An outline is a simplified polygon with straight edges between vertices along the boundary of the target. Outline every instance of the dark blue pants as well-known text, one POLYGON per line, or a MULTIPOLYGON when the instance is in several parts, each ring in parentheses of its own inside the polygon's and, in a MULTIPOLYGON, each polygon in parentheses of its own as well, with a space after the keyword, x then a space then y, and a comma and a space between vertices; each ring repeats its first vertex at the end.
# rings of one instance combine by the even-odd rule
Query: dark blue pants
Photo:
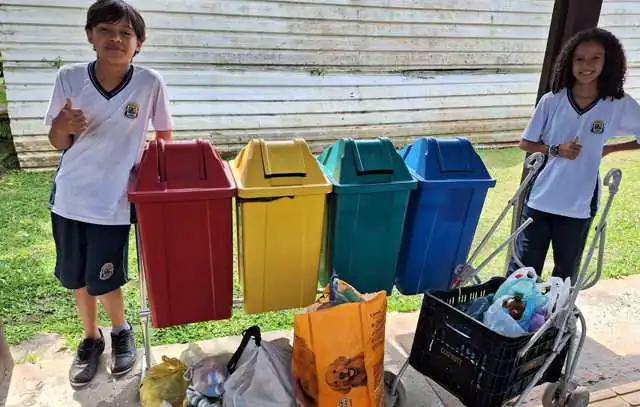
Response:
MULTIPOLYGON (((585 245, 593 219, 577 219, 541 212, 525 206, 523 212, 523 219, 532 218, 534 222, 529 225, 517 239, 515 245, 516 252, 524 265, 528 267, 533 267, 539 275, 541 275, 549 247, 553 248, 555 266, 551 275, 564 278, 571 276, 573 281, 576 278, 580 265, 585 245)), ((508 270, 508 274, 513 273, 518 267, 512 258, 508 270)))

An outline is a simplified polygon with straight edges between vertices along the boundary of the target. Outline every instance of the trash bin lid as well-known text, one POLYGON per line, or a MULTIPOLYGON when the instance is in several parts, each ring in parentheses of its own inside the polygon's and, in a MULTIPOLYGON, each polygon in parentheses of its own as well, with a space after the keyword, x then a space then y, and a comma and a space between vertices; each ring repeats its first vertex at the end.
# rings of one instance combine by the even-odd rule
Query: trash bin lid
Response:
POLYGON ((412 144, 404 148, 400 153, 408 166, 419 181, 453 181, 457 182, 470 181, 487 181, 491 187, 495 184, 481 158, 477 153, 469 140, 463 137, 451 138, 443 138, 425 137, 417 140, 412 144))
POLYGON ((232 172, 238 187, 238 197, 247 199, 316 194, 328 194, 331 190, 331 184, 325 176, 306 142, 302 139, 295 139, 288 141, 266 141, 262 139, 252 139, 239 153, 235 159, 230 162, 232 172))
POLYGON ((195 200, 231 197, 235 195, 235 183, 228 166, 209 142, 203 140, 167 141, 160 139, 149 142, 144 151, 140 162, 133 171, 129 186, 128 196, 132 203, 195 200))
POLYGON ((318 160, 322 165, 325 173, 333 183, 335 192, 353 190, 352 192, 376 192, 401 189, 414 189, 416 182, 402 159, 391 142, 388 138, 364 139, 355 140, 350 138, 345 138, 338 141, 329 147, 319 156, 318 160))

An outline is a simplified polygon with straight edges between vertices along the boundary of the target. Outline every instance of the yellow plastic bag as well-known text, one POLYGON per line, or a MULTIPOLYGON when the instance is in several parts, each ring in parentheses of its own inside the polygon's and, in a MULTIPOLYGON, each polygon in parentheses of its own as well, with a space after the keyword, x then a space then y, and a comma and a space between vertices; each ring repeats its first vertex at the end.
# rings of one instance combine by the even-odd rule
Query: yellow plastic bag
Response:
POLYGON ((179 359, 162 356, 163 362, 150 368, 143 380, 140 386, 140 399, 142 407, 160 407, 163 402, 168 402, 173 407, 182 407, 186 394, 188 383, 184 378, 184 374, 187 368, 179 359))
MULTIPOLYGON (((384 291, 370 295, 359 295, 358 302, 344 303, 340 305, 331 306, 326 294, 315 304, 306 309, 304 313, 296 315, 294 320, 293 373, 295 381, 295 391, 298 405, 306 407, 384 407, 384 349, 387 297, 384 291)), ((343 289, 353 290, 346 283, 339 281, 337 285, 343 289)))

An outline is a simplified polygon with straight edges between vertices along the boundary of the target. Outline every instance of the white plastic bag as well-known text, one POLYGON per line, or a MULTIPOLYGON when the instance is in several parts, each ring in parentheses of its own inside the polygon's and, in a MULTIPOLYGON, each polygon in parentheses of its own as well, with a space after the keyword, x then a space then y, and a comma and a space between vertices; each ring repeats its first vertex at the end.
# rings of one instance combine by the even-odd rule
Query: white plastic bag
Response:
POLYGON ((259 328, 255 326, 245 331, 242 344, 232 359, 229 364, 229 375, 224 385, 223 407, 295 407, 295 401, 293 393, 293 380, 291 371, 292 349, 288 342, 282 343, 261 341, 259 328))
POLYGON ((568 276, 564 281, 558 277, 551 277, 546 285, 549 289, 549 291, 546 295, 547 299, 546 313, 547 319, 555 313, 563 309, 569 299, 571 287, 571 280, 568 276))
POLYGON ((509 337, 518 337, 528 333, 509 315, 509 314, 502 306, 503 302, 509 299, 510 295, 505 295, 497 299, 485 313, 484 318, 484 324, 492 330, 502 335, 509 337))

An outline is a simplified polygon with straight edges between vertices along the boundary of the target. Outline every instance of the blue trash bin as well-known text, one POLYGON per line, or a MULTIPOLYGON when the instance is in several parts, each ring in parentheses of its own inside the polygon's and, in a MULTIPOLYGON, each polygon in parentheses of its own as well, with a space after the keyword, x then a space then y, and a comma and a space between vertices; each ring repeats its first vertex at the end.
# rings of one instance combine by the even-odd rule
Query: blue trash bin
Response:
POLYGON ((495 180, 491 178, 484 164, 470 142, 466 138, 442 139, 429 137, 419 139, 401 151, 402 157, 418 182, 418 188, 412 192, 408 206, 402 245, 398 263, 396 278, 396 286, 401 293, 407 295, 420 294, 427 290, 444 290, 449 288, 454 276, 456 266, 466 261, 488 190, 495 186, 495 180))

